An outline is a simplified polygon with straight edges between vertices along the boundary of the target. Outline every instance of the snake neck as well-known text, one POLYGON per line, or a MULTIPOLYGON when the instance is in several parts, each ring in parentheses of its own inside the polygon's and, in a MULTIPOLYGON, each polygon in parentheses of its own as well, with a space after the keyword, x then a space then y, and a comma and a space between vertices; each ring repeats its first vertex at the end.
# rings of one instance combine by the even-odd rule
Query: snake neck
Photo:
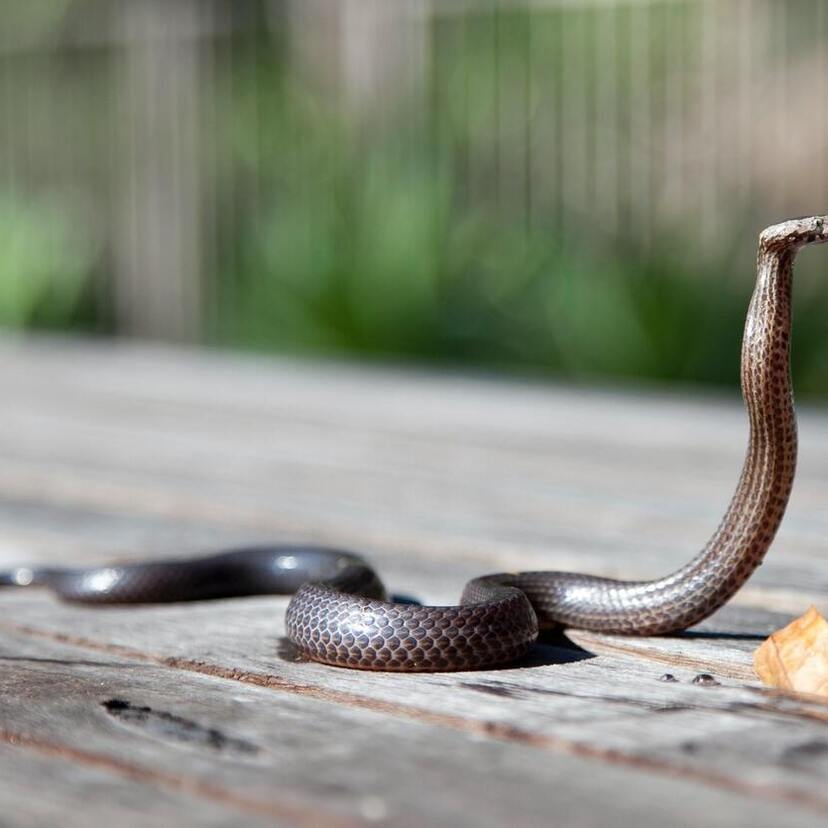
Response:
POLYGON ((748 449, 737 488, 719 527, 701 554, 687 569, 704 569, 718 601, 722 603, 740 587, 762 560, 773 540, 783 517, 791 491, 796 468, 797 430, 790 375, 790 352, 792 269, 796 249, 777 250, 761 247, 758 258, 756 284, 746 319, 741 362, 741 385, 750 428, 748 449))
POLYGON ((684 629, 714 613, 742 586, 763 559, 781 523, 792 488, 796 465, 797 433, 790 374, 791 303, 793 262, 799 249, 808 244, 828 241, 828 216, 793 220, 767 229, 760 236, 756 283, 746 319, 741 360, 741 385, 750 425, 749 443, 738 485, 721 523, 701 552, 684 567, 664 578, 649 582, 598 582, 593 598, 582 600, 578 582, 554 600, 567 605, 566 613, 558 613, 561 620, 595 629, 638 634, 662 634, 684 629))
POLYGON ((695 623, 720 607, 740 588, 763 559, 782 521, 794 480, 797 452, 797 429, 790 374, 791 304, 794 259, 799 249, 807 244, 825 241, 825 219, 817 217, 789 222, 766 229, 761 236, 757 261, 757 279, 746 320, 741 357, 741 386, 750 426, 749 445, 737 488, 720 525, 701 553, 685 567, 656 584, 663 589, 666 601, 680 593, 684 611, 678 627, 695 623))

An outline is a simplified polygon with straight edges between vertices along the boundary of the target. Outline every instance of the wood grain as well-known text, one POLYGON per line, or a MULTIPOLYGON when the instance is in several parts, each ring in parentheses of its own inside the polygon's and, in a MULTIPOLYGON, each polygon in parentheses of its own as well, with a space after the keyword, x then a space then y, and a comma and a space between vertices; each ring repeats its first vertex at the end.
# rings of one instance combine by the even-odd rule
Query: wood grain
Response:
MULTIPOLYGON (((163 788, 137 776, 126 773, 113 773, 106 762, 83 761, 62 743, 23 741, 19 736, 11 742, 0 741, 0 767, 3 773, 0 788, 0 825, 27 828, 60 825, 68 828, 113 825, 141 828, 166 828, 174 824, 195 824, 207 826, 226 826, 238 821, 239 811, 212 799, 170 788, 163 788)), ((289 825, 290 822, 244 813, 245 824, 250 826, 289 825)))
MULTIPOLYGON (((470 379, 375 373, 344 366, 309 367, 297 362, 265 367, 257 361, 206 359, 195 354, 122 348, 89 360, 83 348, 57 349, 41 344, 29 367, 9 343, 0 354, 0 376, 10 393, 0 417, 0 494, 7 498, 232 527, 242 532, 332 541, 395 554, 415 549, 419 557, 463 557, 485 568, 574 568, 630 577, 656 575, 681 563, 696 551, 716 525, 734 485, 747 439, 744 415, 738 402, 585 392, 516 384, 503 386, 470 379)), ((828 427, 817 417, 803 417, 800 472, 790 511, 772 555, 749 586, 779 596, 780 605, 793 612, 789 592, 807 590, 819 605, 828 591, 818 563, 828 527, 821 504, 828 493, 828 427)))
MULTIPOLYGON (((284 640, 284 598, 256 598, 172 606, 93 610, 62 605, 44 593, 0 593, 0 812, 9 825, 40 824, 95 797, 87 825, 140 819, 145 798, 147 823, 221 824, 242 818, 252 824, 531 825, 605 825, 610 820, 639 825, 819 825, 828 809, 828 706, 762 689, 752 674, 751 653, 762 638, 812 602, 828 604, 828 521, 822 508, 828 488, 828 418, 814 410, 803 416, 801 469, 788 517, 765 566, 731 605, 685 636, 642 640, 574 631, 540 645, 526 662, 506 669, 427 676, 365 674, 298 661, 284 640), (714 673, 718 686, 692 684, 701 672, 714 673), (50 781, 49 796, 35 797, 39 775, 50 781)), ((325 541, 359 548, 374 560, 391 590, 433 603, 455 601, 466 579, 492 568, 571 568, 625 577, 659 575, 692 555, 719 518, 741 464, 746 428, 737 400, 578 389, 326 364, 262 360, 145 347, 97 346, 70 342, 0 340, 0 378, 6 390, 0 423, 0 565, 138 559, 270 539, 325 541)))
MULTIPOLYGON (((714 773, 686 774, 661 769, 657 753, 646 761, 622 761, 623 748, 608 751, 605 761, 590 753, 551 749, 542 743, 446 726, 445 722, 404 717, 327 698, 286 692, 275 697, 272 689, 152 666, 121 655, 98 654, 92 659, 83 649, 5 634, 0 639, 1 658, 13 667, 2 672, 1 740, 27 755, 63 757, 74 767, 88 767, 112 775, 117 783, 130 780, 168 792, 186 792, 240 813, 301 825, 355 825, 374 821, 396 825, 447 824, 457 825, 548 824, 549 814, 567 813, 567 825, 599 825, 611 814, 634 823, 668 816, 678 804, 687 823, 704 818, 707 825, 729 825, 733 807, 762 826, 783 815, 792 825, 814 824, 809 802, 790 802, 797 791, 787 791, 776 780, 768 803, 744 802, 739 794, 761 792, 766 785, 715 779, 714 773), (165 728, 149 727, 146 721, 126 725, 105 710, 113 699, 169 720, 165 728), (250 749, 239 750, 193 738, 193 728, 208 729, 250 749), (719 816, 706 816, 696 799, 704 792, 704 808, 716 805, 719 816), (598 808, 582 807, 592 797, 604 804, 598 808), (658 773, 656 785, 648 774, 658 773)), ((508 685, 476 676, 470 687, 479 687, 481 699, 504 700, 508 685)), ((580 728, 595 716, 569 715, 562 730, 580 728)), ((604 708, 605 721, 623 716, 624 702, 604 708)), ((635 729, 642 729, 649 704, 638 701, 635 729)))

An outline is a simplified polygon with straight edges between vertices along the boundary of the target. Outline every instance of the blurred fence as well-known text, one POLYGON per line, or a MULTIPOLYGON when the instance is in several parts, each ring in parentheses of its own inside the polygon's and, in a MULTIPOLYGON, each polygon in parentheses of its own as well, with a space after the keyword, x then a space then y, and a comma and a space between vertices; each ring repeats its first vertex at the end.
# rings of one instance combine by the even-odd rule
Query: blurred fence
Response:
POLYGON ((513 239, 493 266, 508 272, 536 239, 646 255, 655 248, 673 247, 680 258, 726 262, 751 247, 758 227, 783 216, 828 210, 828 10, 823 0, 529 0, 525 2, 309 0, 258 2, 57 0, 49 4, 7 2, 0 28, 0 299, 6 325, 80 306, 95 324, 133 334, 175 339, 242 339, 245 326, 318 326, 337 309, 326 306, 362 280, 336 335, 359 343, 362 302, 378 301, 377 318, 415 306, 442 276, 419 271, 484 267, 456 264, 456 239, 479 224, 513 239), (274 313, 258 323, 247 318, 268 302, 274 313))

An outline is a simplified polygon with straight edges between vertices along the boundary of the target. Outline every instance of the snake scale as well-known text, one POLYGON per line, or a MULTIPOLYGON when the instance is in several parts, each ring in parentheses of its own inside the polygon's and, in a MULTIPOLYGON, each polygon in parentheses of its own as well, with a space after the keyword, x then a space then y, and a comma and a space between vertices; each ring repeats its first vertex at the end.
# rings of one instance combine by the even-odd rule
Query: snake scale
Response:
POLYGON ((792 262, 801 246, 828 241, 828 216, 794 219, 768 228, 760 234, 756 284, 745 323, 741 362, 741 385, 750 425, 749 445, 736 491, 718 528, 700 553, 678 571, 653 581, 623 581, 568 572, 528 572, 488 575, 468 582, 458 606, 420 606, 386 601, 383 586, 367 562, 348 552, 317 547, 279 546, 239 549, 197 559, 138 563, 82 569, 19 568, 0 575, 0 586, 50 586, 63 600, 94 604, 166 602, 273 593, 293 593, 286 619, 288 636, 304 655, 329 664, 364 669, 406 671, 465 670, 510 662, 528 652, 540 629, 558 625, 629 635, 658 635, 684 630, 717 610, 741 587, 764 557, 782 520, 794 479, 797 449, 796 422, 790 380, 792 262))

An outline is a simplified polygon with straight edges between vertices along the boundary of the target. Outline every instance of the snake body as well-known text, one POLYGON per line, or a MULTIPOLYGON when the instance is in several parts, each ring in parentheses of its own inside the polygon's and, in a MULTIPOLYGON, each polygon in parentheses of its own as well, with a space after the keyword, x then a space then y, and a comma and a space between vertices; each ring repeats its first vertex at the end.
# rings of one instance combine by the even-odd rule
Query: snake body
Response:
POLYGON ((741 358, 741 385, 750 425, 749 444, 737 489, 719 526, 701 552, 678 571, 653 581, 625 581, 567 572, 528 572, 482 576, 468 583, 458 606, 431 607, 388 602, 376 573, 358 556, 339 550, 297 546, 258 547, 225 552, 210 557, 73 570, 20 568, 0 576, 0 585, 47 585, 65 600, 88 603, 138 603, 194 600, 267 593, 294 593, 285 616, 288 636, 303 654, 324 663, 364 669, 408 671, 462 670, 507 663, 526 653, 536 639, 538 629, 558 625, 632 635, 668 634, 688 628, 717 610, 741 587, 764 557, 782 520, 794 479, 797 448, 796 421, 790 381, 790 352, 792 267, 796 253, 803 245, 828 241, 828 216, 797 219, 769 227, 760 235, 756 284, 746 319, 741 358))

